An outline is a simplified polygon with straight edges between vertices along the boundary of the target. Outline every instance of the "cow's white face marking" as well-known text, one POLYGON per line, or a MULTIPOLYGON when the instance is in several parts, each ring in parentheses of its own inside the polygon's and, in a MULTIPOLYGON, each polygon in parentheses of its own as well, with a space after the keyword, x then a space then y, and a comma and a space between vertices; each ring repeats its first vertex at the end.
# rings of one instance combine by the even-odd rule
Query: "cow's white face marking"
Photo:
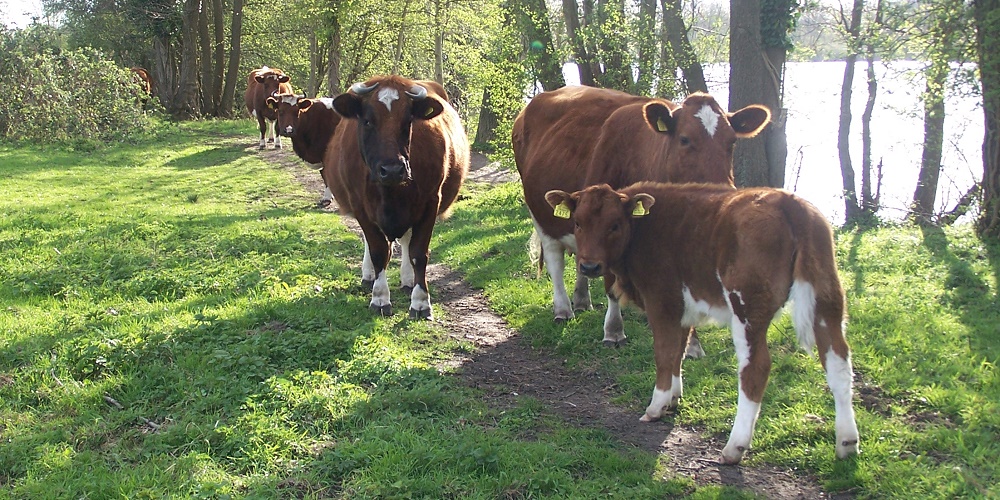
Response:
POLYGON ((282 102, 283 102, 290 105, 296 105, 300 96, 294 95, 295 94, 291 95, 283 95, 282 98, 282 102))
POLYGON ((710 136, 714 136, 718 126, 719 120, 719 116, 709 105, 705 105, 694 115, 700 119, 703 125, 710 136))
POLYGON ((325 105, 328 109, 333 110, 333 99, 331 98, 325 97, 319 99, 320 102, 325 105))
POLYGON ((399 94, 397 90, 393 88, 384 88, 379 91, 378 96, 378 100, 384 104, 390 112, 393 101, 399 100, 399 94))

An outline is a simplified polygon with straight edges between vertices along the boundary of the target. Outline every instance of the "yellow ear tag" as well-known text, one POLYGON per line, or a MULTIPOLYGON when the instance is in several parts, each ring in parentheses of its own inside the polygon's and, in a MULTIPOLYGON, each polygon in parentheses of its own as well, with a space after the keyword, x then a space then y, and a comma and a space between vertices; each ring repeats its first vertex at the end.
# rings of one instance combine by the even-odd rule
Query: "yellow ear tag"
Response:
POLYGON ((661 119, 663 118, 658 118, 657 121, 656 125, 659 132, 667 132, 668 130, 666 123, 661 119))
POLYGON ((635 217, 639 217, 647 215, 650 213, 648 209, 646 209, 641 201, 637 201, 632 214, 635 217))
POLYGON ((432 107, 428 107, 425 112, 425 117, 428 117, 434 113, 434 109, 432 107))
POLYGON ((571 215, 570 209, 569 208, 565 201, 555 207, 553 214, 556 217, 565 219, 569 219, 571 215))

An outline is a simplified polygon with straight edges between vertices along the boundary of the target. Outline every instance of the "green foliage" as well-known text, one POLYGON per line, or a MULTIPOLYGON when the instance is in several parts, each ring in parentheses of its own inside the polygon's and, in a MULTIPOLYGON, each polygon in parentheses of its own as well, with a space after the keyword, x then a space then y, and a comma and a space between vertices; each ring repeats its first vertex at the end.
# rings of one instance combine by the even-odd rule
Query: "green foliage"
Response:
POLYGON ((797 21, 803 7, 798 0, 763 0, 760 7, 761 13, 760 19, 761 41, 764 48, 782 48, 786 50, 793 50, 791 35, 795 29, 797 21))
POLYGON ((96 51, 88 48, 65 50, 55 46, 56 38, 43 26, 36 25, 25 30, 0 31, 0 49, 5 54, 0 60, 0 87, 5 89, 5 97, 0 104, 0 139, 36 142, 73 142, 92 145, 99 142, 136 140, 151 129, 152 123, 143 111, 139 101, 140 89, 129 69, 118 66, 96 51))

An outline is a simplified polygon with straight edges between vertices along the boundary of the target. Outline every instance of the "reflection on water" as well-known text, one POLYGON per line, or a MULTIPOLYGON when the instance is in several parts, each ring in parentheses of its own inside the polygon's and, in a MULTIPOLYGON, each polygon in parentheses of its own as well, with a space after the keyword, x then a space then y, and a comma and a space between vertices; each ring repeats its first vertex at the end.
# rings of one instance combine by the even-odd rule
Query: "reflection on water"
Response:
MULTIPOLYGON (((841 224, 844 217, 843 187, 837 145, 841 86, 845 62, 803 62, 787 64, 785 84, 785 104, 788 111, 787 136, 788 154, 785 186, 818 206, 833 223, 841 224)), ((892 220, 901 220, 912 198, 921 161, 923 133, 923 114, 920 96, 924 86, 919 63, 913 62, 877 63, 876 70, 879 86, 872 122, 872 162, 884 164, 880 217, 892 220)), ((938 210, 951 209, 962 195, 982 177, 982 146, 984 135, 984 118, 979 95, 970 95, 968 87, 962 92, 952 92, 947 99, 944 146, 937 201, 938 210)), ((856 66, 852 106, 851 149, 856 181, 861 179, 861 118, 867 97, 866 64, 860 61, 856 66)), ((709 89, 724 108, 728 103, 727 64, 705 66, 709 89)), ((580 84, 576 65, 569 62, 563 70, 569 84, 580 84)))

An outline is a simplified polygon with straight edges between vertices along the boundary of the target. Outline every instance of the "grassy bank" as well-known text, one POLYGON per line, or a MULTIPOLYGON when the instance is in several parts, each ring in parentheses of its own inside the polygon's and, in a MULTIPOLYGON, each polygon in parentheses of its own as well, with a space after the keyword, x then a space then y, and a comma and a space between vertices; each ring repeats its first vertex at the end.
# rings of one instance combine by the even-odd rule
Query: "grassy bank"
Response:
MULTIPOLYGON (((359 284, 361 243, 334 215, 314 209, 315 193, 306 193, 288 172, 266 163, 256 154, 250 122, 218 122, 166 127, 150 143, 86 152, 0 145, 0 498, 264 497, 439 498, 605 497, 638 498, 742 496, 731 488, 697 488, 690 479, 676 478, 656 457, 621 444, 600 430, 566 427, 530 401, 503 413, 482 405, 477 394, 441 371, 439 362, 469 347, 450 338, 439 323, 407 321, 400 303, 393 317, 374 319, 367 310, 368 294, 359 284)), ((998 495, 1000 318, 997 295, 1000 248, 983 246, 967 228, 923 231, 907 227, 838 233, 838 256, 851 314, 848 336, 854 350, 862 456, 844 462, 833 459, 833 407, 817 360, 798 351, 787 318, 777 322, 770 333, 775 366, 747 464, 777 464, 818 476, 827 489, 868 497, 986 497, 998 495)), ((530 226, 516 185, 475 189, 436 230, 432 259, 460 270, 488 295, 491 305, 540 350, 565 358, 570 369, 612 373, 618 383, 616 402, 641 414, 653 383, 651 340, 641 313, 626 312, 629 345, 616 351, 600 348, 603 311, 588 312, 561 326, 552 322, 548 279, 536 279, 524 252, 530 226)), ((685 363, 685 395, 674 422, 699 426, 708 435, 727 435, 735 410, 735 360, 728 331, 704 329, 707 358, 685 363)))

